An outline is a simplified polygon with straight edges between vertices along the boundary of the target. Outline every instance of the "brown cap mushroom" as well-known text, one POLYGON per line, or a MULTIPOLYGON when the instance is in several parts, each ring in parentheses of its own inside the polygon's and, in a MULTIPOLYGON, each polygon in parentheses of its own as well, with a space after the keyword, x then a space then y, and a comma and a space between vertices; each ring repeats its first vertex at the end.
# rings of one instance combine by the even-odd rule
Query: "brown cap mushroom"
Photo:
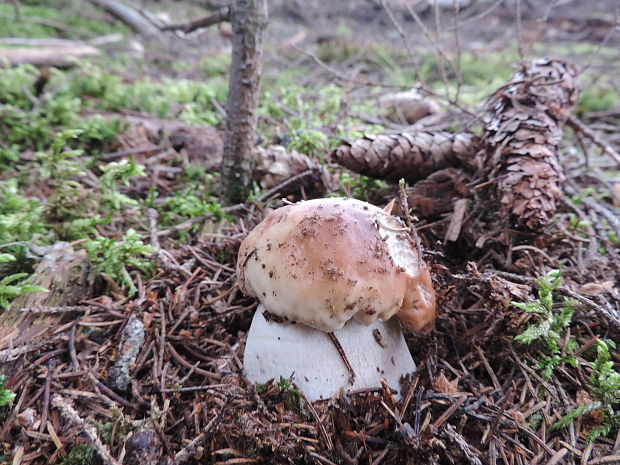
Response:
POLYGON ((435 297, 428 269, 419 257, 415 246, 402 222, 376 206, 353 199, 341 198, 311 200, 283 207, 274 211, 253 230, 240 245, 237 270, 240 289, 246 294, 257 298, 273 314, 328 332, 338 330, 352 317, 366 325, 378 318, 385 321, 396 314, 403 325, 414 331, 429 331, 435 323, 435 297))
POLYGON ((429 273, 402 222, 371 204, 351 199, 333 198, 312 200, 284 207, 273 212, 251 232, 241 244, 237 266, 237 273, 240 289, 261 302, 254 316, 247 340, 244 355, 244 373, 250 381, 264 383, 270 379, 294 374, 296 383, 310 401, 331 397, 346 386, 357 388, 379 387, 383 379, 394 388, 403 376, 416 370, 398 322, 389 319, 396 313, 403 325, 415 331, 431 329, 435 318, 435 299, 429 273), (331 342, 324 332, 330 333, 331 342))

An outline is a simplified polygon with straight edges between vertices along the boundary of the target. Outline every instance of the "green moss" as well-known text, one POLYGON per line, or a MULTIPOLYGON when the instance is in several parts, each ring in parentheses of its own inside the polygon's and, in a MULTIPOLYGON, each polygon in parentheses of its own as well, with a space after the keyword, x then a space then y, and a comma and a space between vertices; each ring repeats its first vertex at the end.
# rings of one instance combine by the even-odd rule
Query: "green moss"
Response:
POLYGON ((82 443, 74 446, 68 454, 66 458, 59 465, 91 465, 95 449, 93 445, 89 443, 82 443))
POLYGON ((612 87, 608 84, 602 82, 597 84, 588 85, 583 88, 581 92, 578 104, 576 105, 575 112, 579 115, 589 112, 600 112, 609 110, 620 103, 620 94, 612 87))
POLYGON ((0 28, 3 36, 37 38, 61 37, 72 39, 86 39, 116 32, 130 32, 121 22, 110 23, 105 16, 97 9, 88 4, 88 2, 54 0, 46 2, 46 6, 41 6, 42 1, 32 5, 22 1, 19 11, 20 19, 15 18, 15 10, 12 4, 6 3, 0 4, 0 28), (47 20, 56 27, 44 24, 47 20))

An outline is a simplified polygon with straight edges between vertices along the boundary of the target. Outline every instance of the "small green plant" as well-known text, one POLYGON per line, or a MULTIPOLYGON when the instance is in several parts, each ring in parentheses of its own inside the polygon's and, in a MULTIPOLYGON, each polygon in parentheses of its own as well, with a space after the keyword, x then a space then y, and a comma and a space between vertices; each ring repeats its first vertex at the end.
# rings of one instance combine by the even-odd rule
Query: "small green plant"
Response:
MULTIPOLYGON (((173 196, 166 198, 160 207, 162 224, 168 226, 184 220, 210 214, 213 216, 216 221, 222 220, 226 216, 219 201, 215 198, 211 198, 204 200, 193 194, 191 189, 176 192, 173 196)), ((193 225, 192 231, 197 231, 200 225, 193 225)))
POLYGON ((15 397, 15 393, 7 389, 5 389, 6 381, 5 377, 2 375, 0 375, 0 407, 3 406, 8 405, 15 397))
POLYGON ((114 239, 99 236, 94 239, 87 240, 83 245, 87 251, 92 262, 97 266, 98 270, 105 273, 112 278, 120 281, 123 288, 129 288, 129 295, 133 295, 137 290, 126 267, 131 267, 136 268, 144 272, 148 272, 151 267, 151 261, 144 258, 149 256, 155 251, 152 246, 144 244, 139 235, 133 230, 129 228, 120 241, 114 239))
MULTIPOLYGON (((12 301, 16 298, 32 292, 47 292, 47 289, 40 286, 30 285, 23 282, 24 278, 28 277, 29 273, 16 273, 5 277, 0 280, 0 308, 9 309, 12 301)), ((3 252, 0 256, 0 263, 7 263, 17 261, 14 255, 3 252)), ((4 404, 1 403, 2 396, 0 386, 0 406, 4 404)))
POLYGON ((373 179, 362 175, 351 174, 347 172, 342 172, 340 175, 340 182, 342 186, 342 190, 345 195, 363 201, 369 201, 372 193, 378 190, 385 188, 386 184, 382 181, 373 179))
POLYGON ((65 91, 68 95, 80 97, 95 97, 97 106, 101 109, 116 111, 127 109, 150 113, 162 118, 171 117, 178 117, 191 123, 204 122, 220 122, 222 117, 217 110, 215 102, 222 104, 226 101, 227 87, 226 81, 223 77, 214 77, 205 82, 183 79, 164 79, 160 82, 156 82, 149 79, 139 80, 127 83, 123 82, 121 78, 95 66, 86 65, 79 72, 74 73, 65 91))
POLYGON ((560 344, 563 337, 563 332, 570 324, 574 310, 572 300, 564 299, 564 305, 554 312, 554 297, 553 293, 561 284, 561 274, 557 269, 552 271, 538 278, 537 282, 539 287, 539 299, 531 302, 512 302, 512 305, 527 312, 539 314, 540 319, 529 327, 522 333, 516 336, 515 340, 522 344, 528 344, 541 339, 547 353, 542 356, 535 368, 540 370, 544 379, 549 379, 556 367, 562 363, 567 363, 572 366, 577 367, 577 361, 573 353, 577 350, 577 344, 574 338, 569 338, 563 350, 560 344))
MULTIPOLYGON (((579 346, 574 338, 568 338, 563 348, 560 344, 562 340, 564 331, 570 324, 573 312, 573 302, 567 299, 559 309, 554 312, 554 291, 562 284, 560 271, 554 270, 537 279, 539 287, 539 300, 525 303, 512 302, 513 305, 526 311, 540 315, 540 319, 515 338, 519 343, 528 344, 541 339, 547 353, 542 356, 535 368, 541 371, 543 378, 548 380, 557 366, 562 363, 577 367, 578 361, 574 354, 579 346)), ((597 357, 592 364, 592 372, 589 379, 589 389, 593 398, 591 402, 573 409, 553 425, 550 430, 562 428, 573 422, 576 418, 596 410, 602 410, 603 422, 588 434, 588 442, 592 442, 601 436, 607 435, 615 428, 620 427, 620 373, 614 370, 609 350, 617 348, 613 341, 604 341, 598 340, 596 344, 597 357)))
POLYGON ((320 130, 299 128, 290 133, 290 141, 287 147, 290 150, 294 150, 311 156, 313 155, 317 156, 326 150, 328 143, 327 137, 320 130))
POLYGON ((573 231, 579 232, 583 233, 590 225, 591 227, 591 221, 586 219, 587 220, 580 220, 575 214, 570 214, 568 220, 569 229, 573 231))
POLYGON ((597 356, 592 365, 592 372, 589 379, 593 401, 571 410, 551 427, 551 430, 562 428, 572 423, 576 418, 595 410, 602 410, 603 420, 601 424, 589 432, 587 441, 591 443, 599 437, 608 435, 615 428, 620 427, 620 373, 614 370, 609 349, 616 349, 616 344, 612 341, 605 341, 599 340, 596 344, 597 356))
POLYGON ((104 206, 108 206, 112 210, 119 210, 122 205, 137 206, 138 202, 121 193, 117 189, 118 182, 128 186, 131 178, 146 176, 145 167, 135 162, 134 158, 129 158, 129 160, 123 160, 119 162, 113 162, 101 167, 102 175, 100 178, 101 202, 104 206))
POLYGON ((114 142, 121 131, 122 127, 120 119, 105 119, 100 115, 95 115, 91 117, 83 120, 78 123, 78 129, 82 132, 79 141, 81 145, 97 152, 103 147, 114 142))
POLYGON ((81 175, 83 172, 82 166, 76 158, 82 154, 83 150, 66 150, 67 142, 71 139, 77 138, 83 131, 74 129, 61 131, 55 135, 51 143, 48 151, 41 151, 37 153, 35 159, 38 164, 39 177, 46 179, 50 179, 54 184, 56 188, 60 187, 62 183, 68 181, 72 176, 81 175))
POLYGON ((18 184, 14 178, 6 181, 0 181, 0 243, 6 244, 7 243, 29 241, 37 234, 43 234, 47 232, 47 226, 42 220, 43 206, 39 200, 24 197, 19 191, 18 184))
POLYGON ((97 428, 101 441, 105 444, 110 445, 113 438, 116 437, 125 437, 132 431, 136 430, 136 423, 131 421, 128 417, 125 416, 121 410, 114 408, 111 411, 111 415, 110 420, 106 422, 102 422, 91 420, 91 423, 97 428))
POLYGON ((275 383, 275 385, 283 396, 284 404, 288 409, 297 410, 297 411, 301 410, 301 394, 298 389, 294 388, 290 380, 280 376, 280 380, 275 383))

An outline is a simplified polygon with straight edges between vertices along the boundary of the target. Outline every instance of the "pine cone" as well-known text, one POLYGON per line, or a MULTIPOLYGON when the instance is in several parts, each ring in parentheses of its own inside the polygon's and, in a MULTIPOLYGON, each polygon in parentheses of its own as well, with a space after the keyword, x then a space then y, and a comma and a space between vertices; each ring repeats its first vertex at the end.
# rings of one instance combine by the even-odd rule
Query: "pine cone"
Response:
POLYGON ((357 173, 374 178, 395 182, 402 178, 411 184, 426 177, 432 173, 451 166, 456 167, 469 163, 476 151, 473 135, 468 133, 452 134, 445 132, 426 132, 408 133, 404 132, 397 134, 370 136, 342 145, 331 153, 331 160, 357 173))
POLYGON ((559 144, 563 135, 562 127, 568 116, 571 106, 575 104, 578 94, 575 82, 577 71, 572 65, 558 60, 536 59, 514 75, 509 83, 496 91, 487 104, 487 113, 484 119, 485 128, 483 137, 487 150, 479 156, 487 179, 497 179, 497 195, 503 206, 501 213, 503 217, 511 217, 521 226, 531 230, 537 229, 547 224, 554 215, 557 208, 556 204, 561 195, 561 186, 565 179, 559 157, 559 144))

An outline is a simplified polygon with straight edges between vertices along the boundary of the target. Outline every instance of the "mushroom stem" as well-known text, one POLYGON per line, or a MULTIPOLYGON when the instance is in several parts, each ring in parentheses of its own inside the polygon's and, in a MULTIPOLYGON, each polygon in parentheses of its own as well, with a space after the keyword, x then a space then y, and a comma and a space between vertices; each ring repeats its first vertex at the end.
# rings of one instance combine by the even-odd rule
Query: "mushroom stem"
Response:
POLYGON ((272 379, 292 377, 297 388, 301 390, 309 401, 327 399, 343 391, 370 388, 382 388, 381 379, 385 379, 390 388, 400 391, 400 378, 416 371, 416 367, 405 341, 399 323, 394 319, 384 322, 376 318, 368 327, 354 319, 350 320, 340 329, 333 332, 337 345, 330 334, 324 332, 299 323, 281 322, 265 318, 266 307, 261 304, 257 309, 248 333, 244 356, 244 374, 251 383, 265 383, 272 379), (356 376, 352 381, 353 371, 356 376))
POLYGON ((352 386, 355 382, 356 375, 354 370, 351 365, 342 346, 336 336, 333 332, 326 333, 334 345, 345 365, 350 374, 350 383, 352 386))

